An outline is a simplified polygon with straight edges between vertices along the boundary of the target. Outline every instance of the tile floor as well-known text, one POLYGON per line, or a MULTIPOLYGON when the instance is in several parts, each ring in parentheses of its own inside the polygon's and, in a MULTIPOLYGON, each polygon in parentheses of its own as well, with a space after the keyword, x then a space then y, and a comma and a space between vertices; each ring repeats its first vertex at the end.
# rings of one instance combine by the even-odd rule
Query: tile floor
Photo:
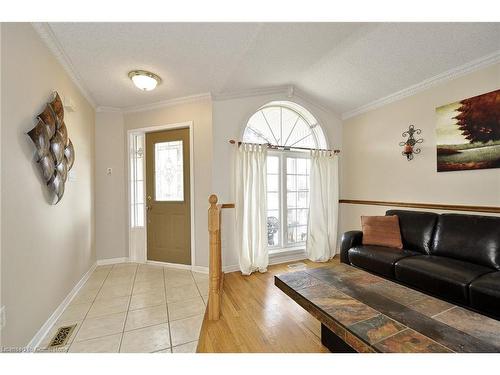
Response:
POLYGON ((45 349, 59 327, 73 324, 77 324, 66 346, 55 351, 70 352, 151 352, 184 353, 195 352, 207 301, 208 289, 208 275, 194 272, 146 264, 124 263, 114 265, 98 266, 91 276, 42 342, 41 350, 45 349))

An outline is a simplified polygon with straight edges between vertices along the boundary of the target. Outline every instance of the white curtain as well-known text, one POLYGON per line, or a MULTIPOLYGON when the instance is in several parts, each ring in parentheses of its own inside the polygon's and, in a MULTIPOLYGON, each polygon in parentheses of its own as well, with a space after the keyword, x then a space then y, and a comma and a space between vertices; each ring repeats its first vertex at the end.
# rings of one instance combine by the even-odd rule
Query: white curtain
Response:
POLYGON ((237 151, 235 176, 236 198, 235 202, 236 218, 236 233, 239 256, 239 263, 242 274, 248 275, 255 271, 266 272, 268 264, 267 221, 266 203, 267 179, 266 168, 267 146, 261 145, 242 144, 237 151))
POLYGON ((337 241, 339 188, 338 167, 338 156, 330 154, 332 152, 313 150, 311 154, 310 185, 310 202, 306 248, 307 256, 311 261, 320 262, 325 262, 332 258, 336 253, 337 241))

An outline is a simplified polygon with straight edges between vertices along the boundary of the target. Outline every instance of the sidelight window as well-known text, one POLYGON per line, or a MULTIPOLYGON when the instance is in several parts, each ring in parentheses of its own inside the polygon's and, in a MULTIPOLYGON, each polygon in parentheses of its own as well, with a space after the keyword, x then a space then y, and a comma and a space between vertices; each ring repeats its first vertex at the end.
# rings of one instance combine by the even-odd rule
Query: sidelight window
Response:
POLYGON ((130 200, 131 204, 130 209, 130 224, 131 228, 144 227, 145 206, 144 201, 144 152, 144 134, 131 134, 129 138, 130 156, 130 161, 129 165, 130 169, 130 200))

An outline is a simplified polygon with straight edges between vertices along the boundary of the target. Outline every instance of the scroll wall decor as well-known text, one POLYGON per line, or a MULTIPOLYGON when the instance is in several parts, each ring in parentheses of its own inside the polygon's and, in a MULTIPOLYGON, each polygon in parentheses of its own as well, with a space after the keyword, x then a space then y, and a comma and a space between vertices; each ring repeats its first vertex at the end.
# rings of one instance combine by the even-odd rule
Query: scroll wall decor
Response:
POLYGON ((63 197, 68 173, 73 166, 75 157, 73 144, 68 136, 67 128, 64 122, 64 107, 60 97, 55 91, 51 101, 46 104, 45 108, 37 117, 37 125, 27 133, 35 145, 37 162, 41 169, 43 177, 49 189, 55 196, 53 204, 57 204, 63 197))

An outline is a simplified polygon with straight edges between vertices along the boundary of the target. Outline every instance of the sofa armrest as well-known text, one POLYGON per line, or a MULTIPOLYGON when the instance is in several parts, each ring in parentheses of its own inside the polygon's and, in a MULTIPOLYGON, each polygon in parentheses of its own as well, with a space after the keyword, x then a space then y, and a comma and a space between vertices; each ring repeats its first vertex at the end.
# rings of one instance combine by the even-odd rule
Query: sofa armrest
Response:
POLYGON ((342 235, 340 251, 340 262, 349 264, 348 254, 348 250, 358 245, 362 245, 362 231, 348 231, 342 235))

